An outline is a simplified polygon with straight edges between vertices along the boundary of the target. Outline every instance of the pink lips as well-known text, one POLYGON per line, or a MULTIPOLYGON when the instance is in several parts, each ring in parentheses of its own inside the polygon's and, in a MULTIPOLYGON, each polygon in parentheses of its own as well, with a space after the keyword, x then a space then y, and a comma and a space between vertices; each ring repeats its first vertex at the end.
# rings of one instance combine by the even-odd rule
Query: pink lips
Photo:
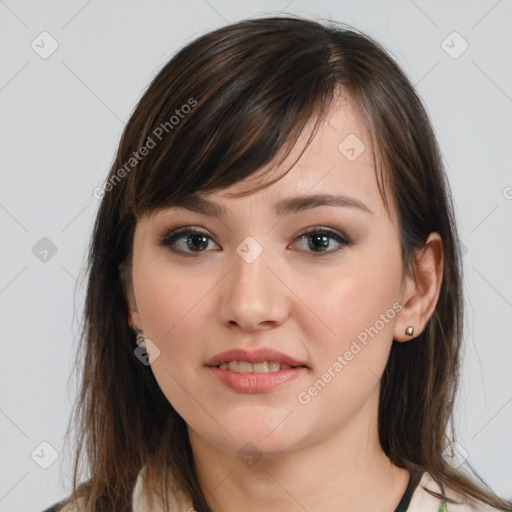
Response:
POLYGON ((308 373, 308 368, 305 363, 291 357, 274 349, 262 348, 256 350, 250 351, 242 349, 233 349, 218 354, 205 363, 209 370, 222 382, 229 387, 237 391, 247 393, 255 393, 267 391, 295 379, 304 373, 308 373), (272 372, 260 373, 246 373, 236 372, 225 369, 217 368, 222 363, 227 363, 240 360, 252 363, 258 363, 268 361, 274 361, 293 367, 272 372))
POLYGON ((244 349, 232 349, 218 354, 205 363, 206 366, 215 367, 224 362, 228 363, 231 361, 239 360, 255 363, 267 361, 274 361, 294 367, 307 367, 305 363, 297 360, 283 353, 273 349, 261 348, 253 351, 249 351, 244 349))
POLYGON ((298 378, 302 374, 308 372, 308 369, 304 367, 298 367, 266 373, 241 373, 215 367, 208 368, 220 381, 234 390, 245 393, 257 393, 267 391, 298 378))

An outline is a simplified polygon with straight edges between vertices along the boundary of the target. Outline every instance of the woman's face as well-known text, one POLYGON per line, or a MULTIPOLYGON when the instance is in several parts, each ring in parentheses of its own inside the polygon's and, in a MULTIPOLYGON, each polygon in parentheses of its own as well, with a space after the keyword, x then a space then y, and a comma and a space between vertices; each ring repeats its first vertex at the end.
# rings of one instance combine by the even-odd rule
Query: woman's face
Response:
MULTIPOLYGON (((407 326, 397 322, 403 298, 400 247, 395 205, 391 202, 392 220, 386 215, 372 165, 369 141, 363 120, 345 103, 340 103, 338 110, 334 109, 303 156, 287 175, 267 189, 239 199, 229 194, 255 185, 254 175, 251 180, 203 197, 226 210, 224 216, 196 212, 180 207, 167 208, 136 223, 133 252, 133 292, 129 322, 144 331, 154 376, 169 402, 188 424, 191 437, 234 456, 250 442, 264 457, 291 452, 321 441, 350 425, 367 425, 376 418, 380 380, 387 361, 393 338, 407 326), (267 369, 263 360, 280 360, 281 355, 262 355, 254 367, 244 363, 234 370, 208 367, 219 353, 237 348, 251 353, 262 348, 278 351, 306 367, 259 374, 267 369), (276 205, 287 199, 326 195, 349 197, 365 206, 308 204, 308 208, 276 211, 276 205), (166 246, 158 243, 162 235, 182 227, 196 228, 204 236, 182 233, 166 246), (349 241, 348 245, 339 242, 336 237, 349 241)), ((282 166, 276 169, 279 174, 293 162, 302 147, 302 138, 282 166)))

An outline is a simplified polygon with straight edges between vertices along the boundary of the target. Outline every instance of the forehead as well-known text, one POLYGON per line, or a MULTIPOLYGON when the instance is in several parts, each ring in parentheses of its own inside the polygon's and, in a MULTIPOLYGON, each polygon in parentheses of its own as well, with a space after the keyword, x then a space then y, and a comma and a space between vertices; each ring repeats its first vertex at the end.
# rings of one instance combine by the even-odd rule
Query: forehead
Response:
MULTIPOLYGON (((348 97, 340 97, 329 109, 328 115, 320 125, 314 138, 308 147, 304 148, 313 127, 313 121, 309 122, 287 158, 278 166, 272 161, 247 178, 223 190, 199 195, 220 204, 222 210, 226 210, 237 203, 244 204, 248 201, 263 201, 275 206, 276 213, 287 213, 293 209, 293 204, 299 203, 286 200, 292 197, 330 194, 345 197, 341 201, 356 203, 355 207, 363 210, 365 206, 377 216, 383 215, 384 205, 378 188, 371 148, 370 136, 363 117, 354 103, 348 97), (236 197, 241 193, 279 177, 283 177, 268 187, 243 197, 236 197), (294 166, 285 174, 283 173, 292 165, 294 166)), ((223 214, 215 208, 210 213, 217 215, 223 214)))
POLYGON ((152 213, 158 217, 171 213, 191 211, 210 216, 225 218, 238 214, 248 208, 278 216, 324 204, 348 206, 347 210, 365 212, 371 218, 377 219, 386 215, 376 178, 369 134, 365 121, 356 104, 346 95, 340 95, 329 108, 328 113, 319 126, 314 138, 306 148, 305 146, 314 126, 314 120, 310 120, 287 157, 282 163, 270 162, 248 177, 230 186, 220 190, 197 193, 182 199, 177 205, 152 213), (262 189, 253 192, 254 188, 263 185, 277 178, 276 182, 262 189))

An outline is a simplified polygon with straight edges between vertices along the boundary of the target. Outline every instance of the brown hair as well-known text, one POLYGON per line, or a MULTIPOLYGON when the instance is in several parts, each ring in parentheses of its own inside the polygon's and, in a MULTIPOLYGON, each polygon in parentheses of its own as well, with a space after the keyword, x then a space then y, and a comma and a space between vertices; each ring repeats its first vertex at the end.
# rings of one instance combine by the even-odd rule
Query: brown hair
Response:
POLYGON ((462 263, 452 203, 439 149, 429 119, 415 90, 397 64, 377 42, 344 23, 320 23, 290 15, 246 20, 203 35, 181 49, 157 74, 135 108, 122 135, 116 156, 104 188, 88 255, 88 282, 80 349, 81 387, 73 415, 78 434, 71 500, 84 499, 86 512, 131 510, 132 491, 139 471, 146 465, 148 479, 167 500, 166 485, 171 474, 198 512, 210 510, 196 475, 185 421, 177 414, 160 389, 149 366, 143 365, 134 355, 134 336, 127 324, 127 304, 123 276, 128 280, 135 223, 139 217, 193 196, 196 192, 222 189, 247 177, 281 156, 284 161, 309 120, 316 121, 307 147, 340 90, 350 95, 364 116, 371 138, 376 177, 388 213, 386 189, 388 185, 398 208, 403 269, 414 268, 413 249, 422 247, 430 231, 441 235, 444 248, 443 280, 437 305, 422 334, 405 344, 394 341, 382 379, 379 410, 379 436, 383 450, 395 465, 413 471, 425 469, 444 491, 444 485, 500 509, 512 507, 484 485, 447 463, 441 453, 454 438, 453 410, 459 375, 459 356, 463 332, 462 263), (79 468, 84 448, 88 457, 89 479, 78 486, 79 468))

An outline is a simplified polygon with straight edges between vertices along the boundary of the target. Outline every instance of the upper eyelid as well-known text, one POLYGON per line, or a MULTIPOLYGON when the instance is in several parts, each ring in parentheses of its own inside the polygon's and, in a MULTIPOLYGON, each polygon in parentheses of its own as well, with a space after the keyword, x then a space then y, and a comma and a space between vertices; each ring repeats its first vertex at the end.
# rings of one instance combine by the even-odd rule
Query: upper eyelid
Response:
MULTIPOLYGON (((200 228, 194 225, 182 225, 180 226, 172 227, 165 230, 163 232, 158 238, 158 244, 163 246, 168 245, 174 245, 181 235, 182 236, 192 233, 203 235, 211 240, 217 245, 219 245, 216 241, 214 236, 209 231, 204 228, 200 228)), ((293 240, 296 241, 302 237, 311 233, 326 233, 333 239, 338 238, 341 240, 336 240, 337 243, 343 246, 353 245, 354 242, 352 238, 339 229, 320 225, 314 225, 302 229, 295 235, 293 240)), ((337 251, 327 251, 326 254, 335 252, 337 251)))
MULTIPOLYGON (((165 228, 160 231, 161 235, 157 238, 161 240, 170 235, 176 234, 178 233, 197 232, 213 239, 215 238, 208 229, 194 225, 179 225, 175 227, 165 228)), ((314 231, 324 231, 336 234, 348 240, 351 238, 342 230, 332 227, 320 225, 314 225, 302 229, 295 235, 298 236, 314 231)))

